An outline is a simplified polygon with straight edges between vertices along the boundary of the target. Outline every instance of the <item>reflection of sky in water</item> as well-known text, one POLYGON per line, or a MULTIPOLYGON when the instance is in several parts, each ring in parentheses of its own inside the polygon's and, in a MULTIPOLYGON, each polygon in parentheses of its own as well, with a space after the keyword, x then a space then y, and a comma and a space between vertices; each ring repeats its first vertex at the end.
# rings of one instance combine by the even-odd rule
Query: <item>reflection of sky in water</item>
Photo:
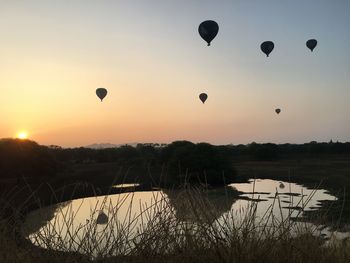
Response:
MULTIPOLYGON (((115 240, 122 236, 128 226, 132 228, 135 234, 142 229, 158 210, 164 208, 165 204, 162 200, 166 200, 166 196, 160 191, 148 191, 146 192, 136 192, 86 198, 74 200, 63 206, 56 205, 31 212, 27 218, 23 230, 24 234, 30 237, 33 243, 43 247, 48 248, 47 244, 42 243, 39 235, 51 236, 52 245, 51 249, 56 249, 66 251, 76 251, 79 243, 86 241, 86 245, 88 245, 87 239, 92 237, 89 234, 94 233, 93 238, 96 244, 95 253, 97 256, 99 250, 103 250, 109 239, 115 240), (108 224, 96 224, 96 220, 102 211, 108 216, 108 224), (55 214, 44 226, 37 230, 37 220, 42 221, 49 214, 55 214), (147 209, 150 207, 158 208, 156 209, 147 209), (68 231, 71 234, 67 235, 68 231)), ((82 253, 91 249, 89 246, 82 245, 78 250, 82 253)), ((125 252, 128 248, 120 246, 120 251, 125 252)))
MULTIPOLYGON (((268 208, 270 209, 275 198, 275 194, 278 193, 278 197, 273 207, 273 214, 278 217, 280 216, 280 210, 278 200, 279 198, 282 209, 282 214, 284 218, 291 213, 291 216, 300 216, 300 211, 296 209, 291 209, 294 207, 304 208, 304 210, 310 210, 315 209, 320 206, 319 200, 336 200, 336 197, 329 194, 326 190, 320 189, 309 189, 300 185, 267 179, 256 179, 254 185, 254 179, 247 183, 231 184, 231 186, 242 192, 247 193, 241 196, 263 200, 257 204, 257 216, 262 216, 268 208), (255 194, 251 193, 254 191, 255 194)), ((247 207, 249 205, 249 201, 241 199, 234 203, 232 209, 238 211, 243 207, 247 207)))
MULTIPOLYGON (((106 246, 106 233, 114 237, 119 236, 131 221, 132 223, 132 233, 142 232, 148 221, 154 217, 154 214, 160 212, 169 202, 169 197, 161 191, 145 191, 80 199, 62 204, 44 208, 40 210, 34 211, 28 215, 24 229, 24 233, 35 243, 35 238, 41 233, 51 233, 54 241, 59 245, 51 248, 66 250, 75 250, 77 246, 70 236, 66 236, 68 227, 76 240, 83 240, 87 237, 89 231, 94 228, 96 232, 97 243, 102 247, 106 246), (102 210, 108 216, 109 220, 108 224, 96 225, 96 219, 102 210), (38 230, 38 222, 46 220, 50 220, 38 230), (151 208, 157 201, 159 206, 151 208), (52 218, 48 218, 48 213, 52 218), (102 233, 100 237, 98 233, 102 233)), ((335 200, 336 198, 332 196, 322 189, 312 190, 296 184, 283 182, 285 188, 281 189, 281 182, 272 180, 256 180, 254 187, 254 182, 234 184, 229 185, 244 193, 242 196, 257 199, 266 200, 257 202, 256 219, 259 222, 267 210, 272 209, 273 214, 279 221, 283 216, 284 220, 289 214, 292 216, 300 216, 302 212, 294 209, 288 209, 289 206, 293 207, 297 206, 304 207, 304 210, 309 210, 317 208, 320 200, 335 200), (280 209, 278 199, 273 204, 276 191, 277 191, 282 209, 280 209), (255 194, 252 193, 254 189, 255 194), (290 193, 294 195, 287 195, 290 193)), ((243 218, 248 206, 253 203, 249 200, 239 199, 232 201, 231 210, 235 216, 235 220, 239 221, 243 218)), ((229 211, 224 212, 218 217, 219 222, 229 211)), ((224 191, 222 194, 222 202, 226 201, 224 191)), ((84 245, 80 249, 84 254, 84 245)), ((120 251, 126 250, 128 249, 121 247, 120 251)), ((40 244, 41 246, 46 247, 46 245, 40 244)))
POLYGON ((135 184, 137 183, 133 184, 118 184, 113 186, 113 188, 123 188, 136 187, 140 185, 141 184, 135 184))

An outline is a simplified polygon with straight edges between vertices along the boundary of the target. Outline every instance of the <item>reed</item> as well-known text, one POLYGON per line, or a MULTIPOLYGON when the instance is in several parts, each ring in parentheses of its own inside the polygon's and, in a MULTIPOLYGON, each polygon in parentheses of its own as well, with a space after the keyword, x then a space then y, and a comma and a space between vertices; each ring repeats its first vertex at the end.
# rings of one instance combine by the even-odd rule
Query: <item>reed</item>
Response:
MULTIPOLYGON (((302 213, 298 213, 297 217, 291 215, 283 216, 281 202, 277 193, 273 203, 266 211, 264 215, 259 217, 256 212, 259 202, 253 201, 238 211, 229 210, 218 217, 217 207, 207 198, 208 190, 200 187, 173 190, 175 199, 170 200, 169 195, 161 191, 153 191, 152 203, 146 205, 135 198, 135 192, 119 194, 117 202, 113 202, 106 196, 91 209, 89 217, 84 224, 76 224, 78 212, 82 205, 73 208, 72 203, 58 204, 54 216, 36 232, 29 235, 24 243, 18 244, 18 237, 14 234, 13 227, 20 224, 15 217, 10 220, 0 220, 0 262, 165 262, 234 262, 350 262, 350 243, 347 239, 331 242, 323 238, 319 226, 298 220, 302 213), (98 219, 102 211, 109 219, 101 225, 98 219), (280 208, 280 216, 273 213, 273 207, 280 208), (180 210, 187 213, 179 213, 180 210)), ((304 200, 294 206, 305 207, 308 200, 304 200)), ((21 225, 22 235, 26 235, 25 226, 21 225)))

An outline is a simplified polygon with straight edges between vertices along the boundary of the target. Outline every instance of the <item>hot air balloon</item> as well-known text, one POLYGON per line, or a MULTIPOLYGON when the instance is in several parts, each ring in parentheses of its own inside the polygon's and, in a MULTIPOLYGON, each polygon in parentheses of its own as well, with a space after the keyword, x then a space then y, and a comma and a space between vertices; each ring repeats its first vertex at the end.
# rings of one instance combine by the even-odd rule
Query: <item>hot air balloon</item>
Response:
POLYGON ((96 224, 102 225, 103 224, 107 224, 108 222, 108 216, 102 211, 101 211, 98 216, 96 220, 96 224))
POLYGON ((317 45, 317 40, 315 39, 309 39, 306 43, 306 45, 311 51, 312 52, 317 45))
POLYGON ((271 41, 267 41, 263 42, 260 46, 260 47, 263 53, 265 53, 268 58, 269 56, 269 55, 272 51, 274 48, 274 43, 271 41))
POLYGON ((280 181, 279 187, 280 189, 284 189, 285 187, 285 185, 281 182, 280 181))
POLYGON ((209 96, 205 93, 201 93, 199 96, 199 98, 202 102, 204 104, 208 97, 209 96))
POLYGON ((215 21, 209 20, 202 22, 199 26, 198 30, 200 35, 208 44, 209 47, 211 42, 214 38, 215 38, 218 33, 219 30, 219 26, 215 21))
POLYGON ((97 89, 96 90, 96 94, 100 99, 102 103, 102 100, 106 97, 107 93, 107 90, 104 88, 99 88, 97 89))
POLYGON ((275 108, 275 111, 278 115, 281 111, 281 109, 277 108, 276 110, 275 108))

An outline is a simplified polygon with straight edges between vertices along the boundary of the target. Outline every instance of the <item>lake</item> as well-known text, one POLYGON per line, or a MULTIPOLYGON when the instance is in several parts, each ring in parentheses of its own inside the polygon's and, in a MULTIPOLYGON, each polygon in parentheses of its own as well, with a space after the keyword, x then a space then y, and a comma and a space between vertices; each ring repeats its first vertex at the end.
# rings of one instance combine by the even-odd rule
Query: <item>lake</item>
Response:
POLYGON ((337 199, 324 189, 310 189, 297 184, 264 179, 251 180, 247 183, 235 183, 225 187, 206 190, 160 190, 125 193, 106 196, 92 197, 74 200, 39 209, 28 214, 23 229, 23 234, 34 244, 40 247, 64 251, 76 251, 87 254, 94 256, 109 254, 127 254, 133 247, 133 243, 158 223, 165 218, 170 222, 177 222, 175 229, 181 224, 199 225, 204 223, 210 225, 221 226, 226 224, 229 228, 246 222, 248 218, 254 217, 254 224, 259 225, 283 224, 293 221, 296 227, 314 227, 318 234, 327 237, 343 238, 349 236, 349 233, 336 232, 325 226, 317 226, 307 222, 301 222, 306 212, 318 210, 323 200, 331 201, 337 199))

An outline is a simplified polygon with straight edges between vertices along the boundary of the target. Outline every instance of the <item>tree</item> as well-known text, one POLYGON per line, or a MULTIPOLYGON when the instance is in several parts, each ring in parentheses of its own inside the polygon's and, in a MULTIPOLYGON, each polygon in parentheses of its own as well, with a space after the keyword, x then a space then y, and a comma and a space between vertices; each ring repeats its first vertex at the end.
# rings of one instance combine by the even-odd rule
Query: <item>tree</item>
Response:
POLYGON ((176 141, 164 148, 161 154, 161 160, 167 167, 167 173, 166 175, 167 183, 178 185, 186 183, 193 184, 198 184, 221 185, 232 182, 236 174, 236 172, 234 168, 229 155, 219 150, 219 148, 207 143, 194 144, 187 141, 176 141))
POLYGON ((0 174, 2 178, 20 177, 22 176, 26 177, 35 176, 41 177, 42 176, 50 176, 54 175, 57 171, 58 167, 57 163, 54 157, 51 153, 48 147, 38 145, 37 143, 29 140, 9 139, 0 139, 0 174))

